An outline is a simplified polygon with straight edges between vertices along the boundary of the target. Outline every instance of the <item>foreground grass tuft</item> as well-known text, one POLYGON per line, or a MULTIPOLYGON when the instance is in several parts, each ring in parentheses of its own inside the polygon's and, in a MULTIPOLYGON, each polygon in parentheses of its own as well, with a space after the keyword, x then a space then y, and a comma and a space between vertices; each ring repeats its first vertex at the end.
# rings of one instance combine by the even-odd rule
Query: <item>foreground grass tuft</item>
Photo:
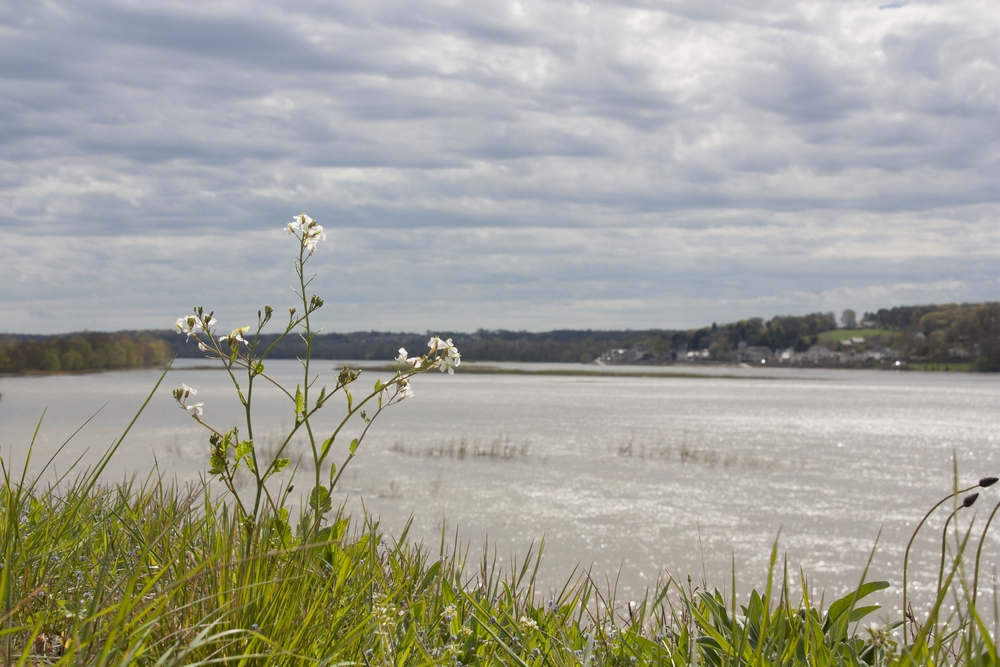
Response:
MULTIPOLYGON (((534 587, 540 549, 503 573, 489 557, 471 564, 455 544, 443 543, 433 551, 402 536, 387 540, 373 521, 336 515, 312 542, 281 550, 282 536, 260 521, 247 557, 246 530, 231 520, 233 509, 213 500, 206 488, 178 488, 156 479, 102 487, 86 477, 55 490, 10 478, 6 469, 0 501, 0 662, 6 665, 375 665, 486 664, 509 665, 819 665, 996 664, 995 647, 971 605, 943 626, 937 618, 914 630, 914 644, 900 647, 891 627, 859 628, 859 622, 876 609, 862 598, 889 585, 884 582, 863 582, 854 593, 821 610, 808 597, 791 600, 786 576, 775 576, 742 607, 717 591, 707 592, 667 579, 640 602, 613 601, 584 574, 571 579, 557 595, 543 595, 534 587)), ((946 569, 942 595, 954 589, 955 567, 946 569)), ((771 573, 777 572, 774 547, 771 573)))

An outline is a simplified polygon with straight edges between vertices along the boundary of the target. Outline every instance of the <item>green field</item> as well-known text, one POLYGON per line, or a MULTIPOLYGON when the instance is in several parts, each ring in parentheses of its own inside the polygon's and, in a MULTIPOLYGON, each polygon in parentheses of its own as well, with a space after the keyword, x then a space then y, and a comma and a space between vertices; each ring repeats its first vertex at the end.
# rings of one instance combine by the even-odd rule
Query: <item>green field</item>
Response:
POLYGON ((866 328, 864 329, 839 329, 825 332, 818 335, 819 341, 826 341, 828 340, 839 341, 856 337, 863 337, 867 339, 876 336, 886 335, 893 336, 900 332, 886 329, 866 328))

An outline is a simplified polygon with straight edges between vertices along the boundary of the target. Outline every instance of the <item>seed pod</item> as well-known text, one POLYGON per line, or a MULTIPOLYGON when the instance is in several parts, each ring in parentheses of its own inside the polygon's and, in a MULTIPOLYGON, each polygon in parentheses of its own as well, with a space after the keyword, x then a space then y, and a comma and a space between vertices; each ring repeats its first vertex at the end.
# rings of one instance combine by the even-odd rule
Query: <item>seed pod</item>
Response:
POLYGON ((1000 478, 992 476, 988 477, 980 478, 978 485, 983 488, 986 488, 993 485, 998 481, 1000 481, 1000 478))
POLYGON ((963 507, 968 508, 972 506, 976 501, 979 495, 978 493, 970 494, 963 499, 963 507))

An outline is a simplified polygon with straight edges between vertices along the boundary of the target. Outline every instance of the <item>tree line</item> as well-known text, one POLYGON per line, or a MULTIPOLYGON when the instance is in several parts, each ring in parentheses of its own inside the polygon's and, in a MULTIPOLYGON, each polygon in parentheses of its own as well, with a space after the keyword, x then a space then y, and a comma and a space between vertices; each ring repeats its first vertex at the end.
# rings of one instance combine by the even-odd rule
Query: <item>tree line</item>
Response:
POLYGON ((163 336, 150 332, 129 332, 109 333, 88 332, 66 336, 20 336, 8 335, 0 336, 0 373, 23 373, 33 371, 60 372, 134 368, 163 366, 175 355, 171 345, 163 336))
MULTIPOLYGON (((480 329, 473 333, 445 332, 440 336, 453 339, 467 361, 480 361, 589 363, 612 350, 631 352, 629 359, 663 364, 678 359, 686 352, 707 350, 712 361, 736 361, 741 344, 802 352, 819 343, 822 334, 839 328, 833 312, 800 315, 776 316, 768 320, 754 318, 684 330, 558 330, 539 332, 480 329)), ((1000 372, 1000 303, 950 304, 899 307, 864 313, 859 326, 889 331, 869 340, 869 344, 895 348, 906 359, 926 361, 955 361, 957 350, 980 371, 1000 372)), ((195 358, 203 356, 195 344, 171 331, 70 334, 66 336, 0 336, 0 372, 99 370, 163 365, 173 356, 195 358)), ((412 354, 424 351, 429 334, 367 331, 363 332, 319 334, 313 344, 314 359, 391 361, 402 346, 412 354)), ((302 356, 305 344, 297 337, 287 337, 274 348, 272 358, 294 358, 302 356)), ((854 311, 845 311, 840 320, 845 324, 858 325, 854 311)), ((269 346, 278 336, 271 334, 262 336, 261 342, 269 346)))

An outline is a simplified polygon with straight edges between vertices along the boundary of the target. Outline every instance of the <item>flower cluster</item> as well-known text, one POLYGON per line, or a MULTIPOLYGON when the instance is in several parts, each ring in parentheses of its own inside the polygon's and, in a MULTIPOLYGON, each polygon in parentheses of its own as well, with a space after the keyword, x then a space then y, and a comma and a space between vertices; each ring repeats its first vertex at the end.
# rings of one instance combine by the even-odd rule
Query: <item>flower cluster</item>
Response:
POLYGON ((198 394, 196 390, 183 383, 182 387, 174 390, 173 395, 181 407, 187 411, 192 413, 192 416, 197 419, 201 417, 203 413, 203 402, 187 405, 187 400, 190 396, 198 394))
POLYGON ((409 357, 406 348, 400 348, 396 360, 398 364, 407 366, 414 369, 419 369, 429 364, 428 368, 439 368, 442 372, 446 371, 450 374, 454 374, 454 368, 461 364, 461 355, 450 339, 444 340, 434 335, 428 343, 429 353, 423 357, 409 357))
POLYGON ((309 257, 313 254, 319 241, 327 239, 321 225, 316 221, 304 213, 293 217, 295 218, 284 227, 288 234, 299 238, 303 247, 308 250, 309 257))
POLYGON ((175 329, 178 334, 186 334, 188 340, 199 331, 209 331, 212 326, 216 323, 216 319, 210 313, 206 315, 199 309, 195 314, 190 315, 178 319, 175 324, 175 329))
POLYGON ((446 371, 450 374, 454 374, 454 367, 460 366, 461 360, 461 355, 450 338, 443 341, 438 337, 434 336, 430 340, 427 345, 430 349, 430 354, 440 354, 435 361, 442 372, 446 371))

